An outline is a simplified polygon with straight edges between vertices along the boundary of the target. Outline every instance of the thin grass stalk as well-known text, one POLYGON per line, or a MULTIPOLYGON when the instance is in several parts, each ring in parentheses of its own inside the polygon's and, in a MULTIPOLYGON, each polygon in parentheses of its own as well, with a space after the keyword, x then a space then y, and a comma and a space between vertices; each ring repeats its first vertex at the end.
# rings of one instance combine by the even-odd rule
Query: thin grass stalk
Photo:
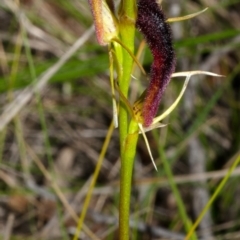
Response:
MULTIPOLYGON (((23 176, 28 176, 28 172, 29 172, 26 161, 26 149, 23 135, 23 131, 20 119, 19 118, 17 114, 14 118, 14 129, 15 133, 21 161, 23 172, 26 174, 23 176)), ((14 54, 14 60, 11 69, 9 80, 8 100, 11 101, 13 96, 12 95, 12 90, 14 89, 14 85, 17 77, 17 74, 19 70, 19 64, 21 55, 22 45, 22 39, 21 30, 18 34, 18 40, 20 44, 16 44, 14 54)))
MULTIPOLYGON (((19 68, 19 63, 21 54, 22 46, 22 42, 21 33, 19 32, 17 37, 17 41, 20 43, 15 45, 14 56, 13 64, 12 64, 9 78, 8 95, 7 94, 8 101, 11 101, 12 99, 12 90, 14 89, 14 85, 19 68)), ((0 142, 0 164, 2 160, 4 146, 4 142, 6 138, 7 129, 5 127, 1 133, 0 142)), ((17 127, 15 124, 15 132, 17 132, 17 127)), ((5 65, 7 66, 7 61, 5 65)))
MULTIPOLYGON (((47 125, 45 117, 44 110, 41 100, 40 95, 41 94, 37 91, 35 95, 36 95, 37 104, 38 108, 38 112, 40 117, 40 121, 44 136, 44 141, 46 149, 47 159, 51 166, 53 166, 53 160, 51 152, 51 146, 50 141, 48 136, 47 125)), ((33 81, 38 78, 37 77, 33 59, 29 45, 29 44, 25 29, 22 25, 21 27, 23 40, 24 42, 25 51, 27 58, 29 66, 30 74, 33 81)))
POLYGON ((83 205, 82 208, 82 210, 80 218, 78 219, 78 223, 73 240, 77 240, 82 228, 83 224, 87 211, 91 198, 93 190, 100 172, 103 161, 106 154, 109 143, 111 139, 114 128, 114 126, 113 121, 112 121, 109 127, 108 132, 102 147, 101 152, 99 156, 91 182, 83 205))
MULTIPOLYGON (((163 163, 164 171, 166 173, 170 186, 172 190, 178 206, 179 214, 183 223, 184 227, 186 232, 189 232, 193 225, 191 221, 187 215, 186 209, 182 200, 181 196, 174 180, 173 174, 170 167, 168 160, 166 158, 163 147, 161 144, 158 149, 159 153, 159 157, 160 156, 163 163)), ((197 237, 195 233, 194 232, 191 238, 193 240, 197 240, 197 237)), ((157 135, 155 130, 154 135, 155 140, 157 143, 157 135)))
MULTIPOLYGON (((56 182, 46 168, 41 161, 37 156, 33 150, 27 145, 28 154, 30 155, 32 159, 39 169, 43 174, 47 181, 49 181, 50 184, 52 188, 58 197, 62 204, 65 208, 76 223, 77 223, 78 219, 78 217, 71 205, 68 202, 60 187, 58 186, 56 182)), ((83 229, 86 234, 91 238, 89 239, 97 240, 101 240, 85 225, 83 225, 83 229)))
POLYGON ((201 213, 198 217, 194 224, 188 233, 185 239, 186 240, 190 239, 190 238, 197 227, 203 218, 206 213, 209 209, 217 197, 218 196, 225 185, 226 183, 229 179, 232 173, 240 163, 240 156, 239 154, 236 158, 236 159, 229 170, 226 175, 222 180, 213 194, 204 208, 201 213))
POLYGON ((0 133, 0 165, 1 165, 3 161, 3 157, 5 142, 6 138, 7 130, 5 127, 0 133))

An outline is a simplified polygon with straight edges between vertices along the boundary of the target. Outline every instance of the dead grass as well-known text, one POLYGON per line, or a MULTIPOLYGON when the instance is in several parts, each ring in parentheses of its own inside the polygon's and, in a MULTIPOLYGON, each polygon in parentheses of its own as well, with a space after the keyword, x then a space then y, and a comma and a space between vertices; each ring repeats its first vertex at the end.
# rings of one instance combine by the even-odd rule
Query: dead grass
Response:
MULTIPOLYGON (((69 239, 74 232, 77 220, 91 180, 103 142, 112 118, 110 88, 108 83, 107 50, 97 46, 94 38, 89 31, 92 22, 90 12, 86 1, 48 1, 26 0, 17 5, 17 1, 3 0, 0 4, 0 115, 0 239, 69 239), (33 79, 21 29, 25 29, 33 60, 33 64, 37 79, 33 79), (84 45, 78 43, 85 36, 84 45)), ((166 155, 170 162, 189 215, 195 219, 231 163, 240 153, 240 86, 239 82, 240 70, 240 42, 239 38, 240 20, 240 1, 211 1, 211 5, 204 1, 172 1, 163 5, 168 16, 179 15, 198 11, 208 5, 210 11, 195 19, 187 22, 173 24, 179 71, 202 69, 225 75, 225 79, 206 78, 193 80, 179 108, 171 115, 168 127, 157 133, 158 142, 149 132, 150 143, 160 172, 155 172, 149 158, 144 142, 140 139, 134 174, 134 186, 132 194, 132 217, 133 239, 183 239, 184 233, 175 200, 163 170, 158 152, 160 145, 164 147, 166 155)), ((84 230, 81 239, 117 239, 118 195, 118 182, 120 169, 118 133, 115 129, 88 209, 84 230)), ((202 239, 239 239, 239 221, 240 205, 239 170, 238 168, 198 229, 202 239)), ((163 106, 169 106, 180 90, 181 80, 173 80, 164 98, 163 106)), ((147 70, 152 59, 147 51, 144 64, 147 70)))

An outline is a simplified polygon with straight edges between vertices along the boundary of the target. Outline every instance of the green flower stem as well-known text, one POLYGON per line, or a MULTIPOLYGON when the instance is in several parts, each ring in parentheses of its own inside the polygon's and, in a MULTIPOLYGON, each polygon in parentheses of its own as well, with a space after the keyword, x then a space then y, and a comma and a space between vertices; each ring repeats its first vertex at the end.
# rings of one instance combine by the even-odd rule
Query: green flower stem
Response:
MULTIPOLYGON (((123 45, 129 47, 127 48, 134 54, 134 48, 135 28, 136 8, 136 4, 135 0, 122 0, 120 9, 119 14, 119 26, 121 41, 123 45)), ((119 79, 119 87, 124 96, 127 98, 131 77, 133 62, 132 58, 126 50, 122 48, 122 60, 121 64, 122 68, 122 73, 119 79)), ((122 155, 124 141, 127 135, 128 127, 128 114, 127 110, 123 104, 121 103, 119 113, 119 124, 121 151, 122 155)))
POLYGON ((129 128, 129 132, 127 135, 126 140, 124 144, 123 153, 121 157, 121 165, 120 188, 120 196, 119 217, 119 239, 122 240, 129 240, 129 219, 130 209, 131 191, 132 175, 137 144, 139 133, 138 125, 135 121, 131 121, 129 128))
MULTIPOLYGON (((138 124, 134 121, 129 122, 129 117, 127 109, 123 102, 121 102, 119 112, 119 127, 120 141, 121 163, 120 190, 119 222, 119 240, 129 240, 129 222, 131 191, 132 175, 136 150, 136 147, 138 139, 138 124)), ((122 0, 119 13, 119 27, 121 42, 134 54, 135 21, 136 17, 136 0, 122 0)), ((122 46, 122 52, 121 59, 117 59, 121 64, 121 74, 119 74, 119 88, 123 95, 128 98, 129 85, 130 83, 133 64, 133 59, 126 50, 122 46)))

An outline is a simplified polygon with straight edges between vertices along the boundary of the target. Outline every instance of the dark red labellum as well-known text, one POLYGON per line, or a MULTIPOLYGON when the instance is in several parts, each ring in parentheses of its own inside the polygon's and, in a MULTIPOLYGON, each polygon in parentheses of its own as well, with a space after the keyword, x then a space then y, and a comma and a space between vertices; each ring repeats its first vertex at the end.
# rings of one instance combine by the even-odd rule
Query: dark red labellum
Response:
POLYGON ((142 32, 151 51, 153 56, 153 62, 151 66, 150 77, 150 83, 147 89, 145 98, 143 104, 143 108, 142 112, 143 118, 143 125, 147 127, 152 123, 153 119, 157 113, 161 98, 170 80, 171 76, 175 69, 175 55, 174 50, 172 44, 172 37, 171 30, 169 25, 166 21, 165 17, 160 7, 155 0, 138 0, 137 7, 138 5, 138 13, 137 17, 136 26, 140 32, 142 32))

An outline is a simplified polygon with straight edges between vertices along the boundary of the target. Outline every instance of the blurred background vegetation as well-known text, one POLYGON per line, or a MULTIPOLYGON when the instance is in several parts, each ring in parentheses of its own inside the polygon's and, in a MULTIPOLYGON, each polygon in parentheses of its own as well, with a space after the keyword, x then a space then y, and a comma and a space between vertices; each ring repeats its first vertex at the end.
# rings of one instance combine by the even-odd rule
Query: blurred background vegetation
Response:
MULTIPOLYGON (((73 45, 81 37, 89 30, 93 22, 87 0, 0 0, 0 166, 0 239, 70 239, 76 227, 76 216, 80 214, 82 205, 106 135, 112 119, 112 115, 107 48, 98 46, 93 30, 86 42, 56 68, 56 64, 73 45), (54 74, 42 84, 46 72, 53 70, 54 74)), ((139 142, 134 173, 131 211, 132 215, 132 239, 184 239, 183 223, 176 204, 176 197, 169 185, 162 162, 166 160, 171 166, 171 170, 189 216, 194 220, 199 214, 218 184, 240 152, 240 0, 171 0, 162 2, 166 17, 186 15, 209 7, 208 11, 191 20, 171 24, 177 58, 177 71, 203 70, 225 75, 225 78, 203 77, 193 77, 183 99, 177 108, 166 121, 168 127, 148 133, 151 148, 159 170, 155 171, 152 165, 143 140, 139 142)), ((86 227, 80 239, 117 239, 118 198, 119 194, 118 182, 120 169, 118 131, 114 130, 90 204, 85 222, 86 227)), ((239 180, 240 168, 237 168, 232 175, 198 228, 199 239, 240 239, 240 189, 239 180)), ((173 79, 164 96, 159 112, 167 108, 177 96, 183 84, 182 79, 173 79)), ((132 80, 131 102, 133 102, 146 86, 146 78, 134 71, 136 79, 132 80)), ((152 58, 148 48, 144 50, 143 66, 149 72, 152 58)), ((136 50, 142 37, 137 32, 136 50)))

